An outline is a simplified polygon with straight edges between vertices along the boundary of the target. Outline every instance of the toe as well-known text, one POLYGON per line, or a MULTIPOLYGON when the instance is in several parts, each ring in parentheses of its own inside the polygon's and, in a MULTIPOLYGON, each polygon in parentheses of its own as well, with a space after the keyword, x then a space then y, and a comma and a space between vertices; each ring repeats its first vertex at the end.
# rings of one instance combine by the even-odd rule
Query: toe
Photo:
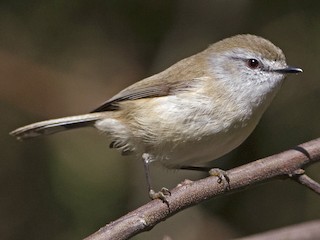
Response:
POLYGON ((228 190, 230 187, 230 180, 226 172, 225 171, 218 168, 214 168, 210 170, 209 173, 211 176, 215 176, 218 177, 218 182, 219 184, 223 184, 225 190, 228 190))
POLYGON ((155 191, 151 189, 149 192, 149 197, 153 200, 158 199, 162 200, 162 202, 167 204, 167 205, 169 204, 167 200, 167 196, 170 196, 171 194, 171 192, 166 188, 162 188, 161 191, 157 192, 155 192, 155 191))

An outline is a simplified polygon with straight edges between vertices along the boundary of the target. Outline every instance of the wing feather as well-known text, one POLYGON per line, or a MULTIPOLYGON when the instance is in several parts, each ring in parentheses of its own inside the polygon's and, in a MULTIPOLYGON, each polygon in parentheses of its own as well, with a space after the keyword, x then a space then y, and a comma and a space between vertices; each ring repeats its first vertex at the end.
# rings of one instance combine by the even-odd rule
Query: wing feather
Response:
POLYGON ((197 84, 200 80, 207 79, 205 72, 203 70, 207 66, 203 66, 203 64, 206 64, 206 57, 205 59, 201 53, 188 58, 182 60, 170 67, 164 71, 150 77, 142 80, 128 87, 110 99, 105 102, 99 107, 92 111, 93 112, 111 111, 119 109, 119 103, 123 101, 131 100, 135 100, 145 98, 150 98, 167 96, 188 90, 197 84))
POLYGON ((110 99, 105 102, 100 106, 91 112, 96 112, 111 111, 119 109, 118 104, 123 101, 131 100, 135 100, 145 98, 150 98, 168 96, 173 94, 179 92, 187 91, 195 85, 196 79, 187 80, 179 81, 169 84, 166 82, 153 84, 152 86, 148 85, 146 86, 141 84, 141 82, 137 82, 140 83, 136 85, 134 84, 120 92, 116 95, 110 99))

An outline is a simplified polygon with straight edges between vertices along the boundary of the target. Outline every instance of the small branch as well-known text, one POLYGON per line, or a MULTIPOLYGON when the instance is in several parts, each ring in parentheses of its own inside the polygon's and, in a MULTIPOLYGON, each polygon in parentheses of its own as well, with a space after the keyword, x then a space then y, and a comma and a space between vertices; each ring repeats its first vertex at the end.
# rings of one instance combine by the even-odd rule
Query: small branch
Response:
POLYGON ((297 240, 312 240, 319 239, 320 233, 320 220, 314 220, 316 221, 312 221, 304 223, 294 225, 274 230, 267 231, 267 232, 246 237, 240 238, 235 239, 237 240, 265 240, 276 239, 297 240))
MULTIPOLYGON (((320 138, 300 145, 290 150, 262 159, 244 165, 227 171, 230 182, 229 190, 226 192, 223 184, 217 184, 217 177, 209 177, 194 182, 187 180, 180 184, 171 191, 171 196, 167 196, 168 205, 159 200, 154 200, 129 213, 115 221, 108 224, 95 233, 85 239, 87 240, 101 240, 112 239, 114 240, 127 239, 141 232, 152 229, 155 225, 182 210, 219 195, 227 193, 231 193, 252 185, 282 177, 283 178, 294 178, 297 182, 297 179, 307 179, 303 174, 296 179, 297 173, 301 173, 301 169, 316 162, 320 162, 320 138)), ((314 189, 310 184, 306 184, 309 188, 314 189)))
POLYGON ((314 191, 316 193, 320 195, 320 184, 312 179, 308 176, 306 174, 302 174, 302 175, 297 176, 299 177, 294 178, 294 180, 303 185, 314 191))

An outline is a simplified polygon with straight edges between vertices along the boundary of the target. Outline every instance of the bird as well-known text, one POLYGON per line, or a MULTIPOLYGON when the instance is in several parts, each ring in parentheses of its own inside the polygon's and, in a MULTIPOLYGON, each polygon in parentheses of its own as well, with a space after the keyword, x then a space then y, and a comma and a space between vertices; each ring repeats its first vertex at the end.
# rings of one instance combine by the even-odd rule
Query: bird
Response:
POLYGON ((134 155, 143 162, 148 188, 149 195, 151 199, 161 198, 164 202, 170 192, 167 188, 163 188, 158 192, 154 191, 151 185, 151 178, 149 172, 149 165, 153 162, 159 162, 165 167, 171 169, 194 169, 199 164, 217 159, 239 146, 252 132, 280 88, 287 74, 303 72, 301 68, 288 66, 282 50, 266 39, 255 35, 247 34, 239 34, 216 42, 201 52, 181 60, 165 70, 135 83, 116 94, 91 112, 86 114, 61 118, 34 123, 14 130, 10 134, 20 140, 24 140, 42 135, 48 135, 67 130, 85 127, 93 127, 106 135, 110 142, 109 147, 120 151, 122 155, 134 155))

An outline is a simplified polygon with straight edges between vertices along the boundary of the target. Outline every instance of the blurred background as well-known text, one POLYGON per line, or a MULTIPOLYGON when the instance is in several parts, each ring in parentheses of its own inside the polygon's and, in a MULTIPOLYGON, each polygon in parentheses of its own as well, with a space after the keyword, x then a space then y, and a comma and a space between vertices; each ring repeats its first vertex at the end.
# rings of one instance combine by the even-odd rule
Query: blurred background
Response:
MULTIPOLYGON (((282 48, 286 55, 288 64, 302 68, 304 73, 289 78, 253 133, 241 147, 210 165, 227 169, 276 153, 320 136, 320 67, 320 1, 281 1, 226 0, 172 1, 124 0, 92 1, 36 1, 0 1, 0 101, 1 121, 0 128, 1 158, 0 239, 81 239, 96 231, 102 226, 149 201, 147 194, 142 164, 140 160, 120 156, 118 152, 109 149, 105 137, 92 129, 82 129, 20 143, 7 134, 15 128, 37 121, 77 114, 87 113, 128 85, 164 69, 179 60, 206 48, 210 44, 226 37, 241 33, 249 33, 263 36, 282 48)), ((214 199, 184 211, 155 227, 152 231, 139 235, 133 239, 162 239, 165 235, 177 239, 225 239, 247 235, 313 219, 320 218, 319 196, 294 182, 279 180, 249 188, 244 191, 214 199)), ((153 182, 157 188, 164 186, 172 188, 185 179, 197 180, 207 175, 185 171, 166 170, 160 167, 152 167, 153 182)), ((309 175, 319 181, 320 165, 308 168, 309 175)))

